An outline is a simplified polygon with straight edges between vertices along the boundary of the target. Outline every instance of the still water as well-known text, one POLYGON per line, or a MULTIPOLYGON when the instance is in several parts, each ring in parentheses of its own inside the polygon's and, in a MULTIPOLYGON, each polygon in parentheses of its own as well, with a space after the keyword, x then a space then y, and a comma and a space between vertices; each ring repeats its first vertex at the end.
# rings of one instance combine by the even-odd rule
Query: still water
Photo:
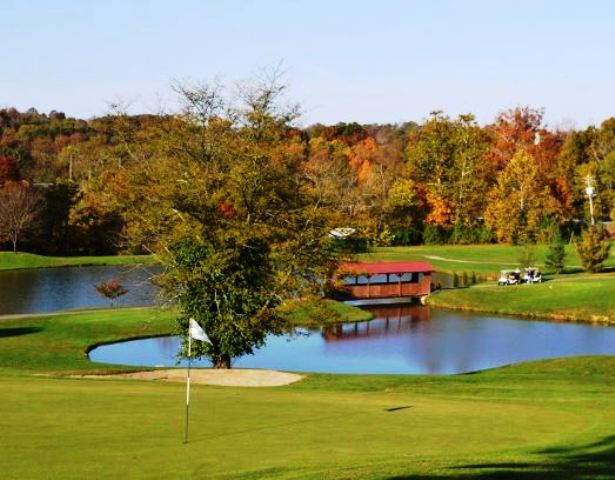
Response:
MULTIPOLYGON (((425 307, 396 305, 369 309, 375 317, 372 321, 315 330, 302 330, 299 334, 278 337, 270 336, 265 347, 250 355, 235 360, 234 367, 275 369, 312 372, 355 373, 449 374, 470 372, 528 360, 588 354, 615 354, 615 328, 588 325, 519 320, 503 317, 434 310, 425 307)), ((144 366, 176 366, 180 340, 177 336, 123 342, 99 347, 90 352, 90 359, 97 362, 144 366)), ((208 361, 192 362, 200 366, 209 366, 208 361)))
POLYGON ((150 305, 157 299, 157 290, 150 280, 157 267, 120 267, 98 266, 96 267, 78 267, 35 269, 7 271, 0 271, 0 315, 5 314, 38 313, 77 308, 109 306, 109 301, 100 296, 93 285, 116 277, 129 292, 115 301, 115 305, 130 306, 150 305))

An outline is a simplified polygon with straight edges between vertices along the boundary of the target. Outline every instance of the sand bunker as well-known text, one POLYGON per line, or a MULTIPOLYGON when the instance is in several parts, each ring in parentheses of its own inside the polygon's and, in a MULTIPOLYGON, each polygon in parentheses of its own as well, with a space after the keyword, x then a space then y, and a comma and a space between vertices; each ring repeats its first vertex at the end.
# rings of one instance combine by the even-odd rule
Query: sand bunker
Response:
MULTIPOLYGON (((196 384, 242 387, 267 387, 288 385, 305 378, 301 375, 271 370, 249 369, 232 369, 228 370, 212 369, 191 369, 191 383, 196 384)), ((179 382, 186 382, 187 369, 166 369, 162 370, 147 371, 109 375, 85 375, 80 378, 134 379, 179 382)))

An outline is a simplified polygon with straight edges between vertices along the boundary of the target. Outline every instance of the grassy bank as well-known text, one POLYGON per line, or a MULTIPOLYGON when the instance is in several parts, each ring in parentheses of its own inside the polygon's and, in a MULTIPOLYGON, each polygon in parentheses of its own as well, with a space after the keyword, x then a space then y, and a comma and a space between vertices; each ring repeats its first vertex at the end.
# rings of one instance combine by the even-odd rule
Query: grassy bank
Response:
POLYGON ((84 353, 89 345, 126 337, 164 333, 170 326, 169 316, 150 309, 101 311, 0 322, 0 423, 3 439, 0 461, 3 479, 161 478, 222 479, 404 479, 503 478, 548 479, 614 478, 613 452, 615 448, 615 358, 592 357, 534 362, 470 375, 426 377, 422 376, 310 375, 306 380, 287 387, 252 389, 194 386, 191 396, 191 442, 183 445, 184 385, 167 383, 65 378, 58 373, 117 370, 116 366, 88 363, 84 353))
POLYGON ((495 285, 473 287, 441 291, 429 297, 428 303, 432 306, 467 310, 516 315, 535 318, 548 318, 556 320, 583 321, 615 324, 615 276, 603 274, 571 279, 562 278, 535 285, 524 285, 508 287, 499 287, 495 285))
POLYGON ((119 266, 149 263, 153 261, 151 256, 145 255, 96 256, 64 257, 55 257, 39 255, 27 253, 0 252, 0 270, 8 270, 74 266, 113 265, 119 266))

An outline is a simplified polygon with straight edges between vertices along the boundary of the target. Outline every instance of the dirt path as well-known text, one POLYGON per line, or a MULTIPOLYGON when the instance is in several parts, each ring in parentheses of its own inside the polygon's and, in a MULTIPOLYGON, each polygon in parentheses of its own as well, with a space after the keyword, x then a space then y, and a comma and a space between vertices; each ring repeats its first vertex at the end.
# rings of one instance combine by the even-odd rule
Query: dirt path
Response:
MULTIPOLYGON (((467 264, 492 264, 496 262, 490 261, 466 260, 456 259, 432 255, 422 255, 427 259, 452 262, 467 264)), ((500 264, 505 265, 517 265, 517 262, 499 262, 500 264)))
MULTIPOLYGON (((191 369, 191 382, 195 384, 241 387, 270 387, 287 385, 301 380, 305 376, 273 370, 249 369, 233 369, 227 370, 205 369, 191 369)), ((83 378, 90 378, 110 380, 122 379, 129 380, 133 379, 175 382, 186 382, 187 369, 165 369, 160 370, 108 375, 85 375, 76 377, 83 378)))

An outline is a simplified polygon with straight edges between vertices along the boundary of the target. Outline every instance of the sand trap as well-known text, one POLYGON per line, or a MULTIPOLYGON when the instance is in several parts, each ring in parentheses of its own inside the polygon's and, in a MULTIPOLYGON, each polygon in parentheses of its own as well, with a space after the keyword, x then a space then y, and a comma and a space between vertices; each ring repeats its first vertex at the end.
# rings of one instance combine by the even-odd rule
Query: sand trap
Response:
MULTIPOLYGON (((232 369, 228 370, 212 369, 191 369, 191 383, 196 384, 242 387, 267 387, 288 385, 305 378, 301 375, 271 370, 249 369, 232 369)), ((166 369, 164 370, 147 371, 109 375, 89 375, 79 376, 83 378, 131 379, 154 380, 159 381, 186 382, 186 369, 166 369)))

